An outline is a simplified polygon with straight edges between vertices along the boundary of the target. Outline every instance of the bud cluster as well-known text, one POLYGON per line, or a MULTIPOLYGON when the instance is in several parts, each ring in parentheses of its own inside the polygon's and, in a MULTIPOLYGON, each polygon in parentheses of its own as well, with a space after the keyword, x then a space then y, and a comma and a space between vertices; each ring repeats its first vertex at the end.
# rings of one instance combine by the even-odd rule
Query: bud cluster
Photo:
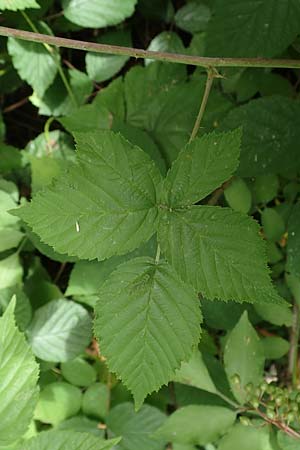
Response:
MULTIPOLYGON (((256 386, 251 383, 247 384, 244 388, 247 394, 246 401, 246 405, 249 406, 249 409, 256 410, 265 415, 269 419, 275 422, 286 424, 298 430, 300 429, 300 392, 291 388, 280 387, 272 383, 268 384, 267 382, 263 381, 260 385, 256 386)), ((249 425, 250 421, 247 417, 243 416, 239 420, 245 425, 249 425)), ((232 382, 237 385, 240 384, 240 380, 237 374, 232 377, 232 382)))

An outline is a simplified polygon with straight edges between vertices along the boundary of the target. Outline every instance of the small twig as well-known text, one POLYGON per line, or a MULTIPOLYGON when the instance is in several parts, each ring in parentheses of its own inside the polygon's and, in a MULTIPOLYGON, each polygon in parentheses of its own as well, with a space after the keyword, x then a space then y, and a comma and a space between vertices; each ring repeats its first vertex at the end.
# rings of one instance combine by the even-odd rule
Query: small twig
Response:
POLYGON ((189 143, 195 138, 200 128, 201 123, 204 115, 207 103, 212 86, 214 78, 218 76, 216 70, 213 68, 209 68, 207 71, 207 78, 205 88, 200 107, 194 126, 189 140, 189 143))
POLYGON ((286 424, 279 421, 275 419, 271 419, 265 414, 259 410, 257 409, 253 410, 253 411, 267 422, 272 425, 283 431, 290 436, 297 439, 300 439, 300 433, 289 427, 290 426, 286 424))
POLYGON ((28 102, 29 98, 27 97, 26 97, 10 105, 3 109, 2 113, 8 113, 14 111, 14 110, 19 108, 28 102))
POLYGON ((67 264, 66 262, 65 262, 61 264, 59 269, 53 281, 54 281, 55 285, 58 282, 67 264))
POLYGON ((214 191, 211 197, 207 203, 207 205, 213 206, 217 204, 220 198, 223 194, 225 190, 230 184, 232 180, 231 178, 230 180, 226 181, 222 186, 214 191))
MULTIPOLYGON (((75 107, 77 107, 77 101, 69 83, 62 68, 59 60, 52 47, 47 42, 47 41, 42 42, 42 43, 44 47, 49 53, 52 57, 57 67, 58 72, 65 87, 72 102, 75 107)), ((21 13, 28 24, 33 31, 34 33, 31 34, 39 34, 37 29, 35 25, 25 11, 21 11, 21 13)))
POLYGON ((170 398, 172 402, 172 407, 173 405, 174 410, 176 410, 178 409, 178 405, 176 397, 175 386, 174 382, 170 381, 168 385, 169 390, 170 398))
POLYGON ((98 53, 102 53, 126 56, 137 58, 150 59, 174 63, 186 64, 190 65, 203 67, 207 69, 211 67, 245 67, 268 68, 300 68, 300 60, 286 59, 252 58, 224 58, 220 57, 214 58, 164 52, 158 52, 127 47, 109 45, 64 38, 5 27, 0 27, 0 36, 11 37, 28 41, 51 45, 58 47, 70 48, 98 53))

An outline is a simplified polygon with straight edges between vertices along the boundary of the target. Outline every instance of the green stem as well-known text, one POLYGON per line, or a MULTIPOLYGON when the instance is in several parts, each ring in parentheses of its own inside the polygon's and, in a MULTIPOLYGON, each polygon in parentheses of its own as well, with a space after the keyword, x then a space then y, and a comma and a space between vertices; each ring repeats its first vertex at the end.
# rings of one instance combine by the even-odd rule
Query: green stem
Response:
POLYGON ((161 251, 160 246, 158 243, 157 250, 155 259, 155 263, 158 264, 160 259, 160 253, 161 251))
POLYGON ((294 388, 298 388, 298 353, 299 331, 300 326, 299 321, 299 307, 295 300, 294 302, 293 311, 293 321, 290 333, 290 342, 289 361, 288 372, 292 379, 292 383, 294 388))
POLYGON ((27 242, 28 239, 27 236, 24 236, 24 237, 21 242, 16 252, 19 255, 27 242))
MULTIPOLYGON (((59 74, 66 89, 75 107, 77 107, 78 106, 77 101, 69 83, 61 66, 60 62, 57 57, 57 56, 53 50, 53 48, 48 44, 46 40, 43 41, 45 42, 41 42, 46 50, 47 50, 52 57, 57 67, 59 74)), ((21 13, 28 24, 33 31, 35 33, 28 32, 24 32, 27 33, 33 34, 35 35, 40 34, 37 28, 25 11, 21 11, 21 13)), ((41 35, 46 37, 48 35, 41 35)), ((21 31, 23 30, 18 30, 21 31)))
POLYGON ((300 60, 288 59, 252 58, 219 58, 203 57, 181 54, 162 52, 149 51, 140 49, 118 46, 101 44, 77 40, 58 37, 5 27, 0 27, 0 36, 13 37, 18 39, 61 47, 83 50, 97 53, 127 56, 136 58, 151 59, 168 62, 175 63, 185 64, 203 67, 207 69, 214 67, 245 67, 268 68, 300 68, 300 60))
POLYGON ((54 117, 49 117, 45 123, 44 127, 44 131, 45 137, 47 144, 47 152, 48 154, 51 153, 51 149, 50 140, 51 142, 50 135, 50 127, 52 123, 55 119, 54 117))
POLYGON ((241 405, 235 402, 221 392, 220 391, 216 391, 216 395, 222 399, 226 402, 231 406, 236 409, 240 409, 241 407, 241 405))
POLYGON ((213 68, 209 68, 207 71, 207 77, 205 89, 203 96, 198 114, 189 140, 189 143, 195 138, 200 128, 201 123, 204 115, 207 103, 211 90, 213 83, 214 78, 217 76, 216 72, 213 68))

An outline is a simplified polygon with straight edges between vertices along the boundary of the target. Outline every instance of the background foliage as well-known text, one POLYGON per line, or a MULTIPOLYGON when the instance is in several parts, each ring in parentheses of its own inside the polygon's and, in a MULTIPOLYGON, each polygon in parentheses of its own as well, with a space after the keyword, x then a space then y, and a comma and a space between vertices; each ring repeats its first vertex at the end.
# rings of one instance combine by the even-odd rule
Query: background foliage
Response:
MULTIPOLYGON (((184 65, 137 60, 128 57, 54 48, 42 44, 1 37, 0 46, 0 450, 94 450, 107 449, 130 450, 241 450, 300 450, 300 375, 298 351, 300 292, 300 155, 298 147, 300 136, 299 69, 239 68, 218 69, 197 138, 190 138, 206 85, 206 70, 184 65)), ((200 56, 299 58, 300 0, 103 0, 0 0, 0 26, 96 42, 200 56)))

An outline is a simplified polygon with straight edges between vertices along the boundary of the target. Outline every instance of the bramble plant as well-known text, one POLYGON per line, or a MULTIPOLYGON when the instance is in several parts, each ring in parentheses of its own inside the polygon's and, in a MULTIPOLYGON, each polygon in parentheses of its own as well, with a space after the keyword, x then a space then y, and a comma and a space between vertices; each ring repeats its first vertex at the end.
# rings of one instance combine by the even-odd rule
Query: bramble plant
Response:
POLYGON ((300 262, 299 153, 300 126, 299 79, 299 1, 251 0, 80 0, 0 0, 1 20, 0 127, 0 450, 164 450, 300 450, 300 364, 299 351, 300 262))

